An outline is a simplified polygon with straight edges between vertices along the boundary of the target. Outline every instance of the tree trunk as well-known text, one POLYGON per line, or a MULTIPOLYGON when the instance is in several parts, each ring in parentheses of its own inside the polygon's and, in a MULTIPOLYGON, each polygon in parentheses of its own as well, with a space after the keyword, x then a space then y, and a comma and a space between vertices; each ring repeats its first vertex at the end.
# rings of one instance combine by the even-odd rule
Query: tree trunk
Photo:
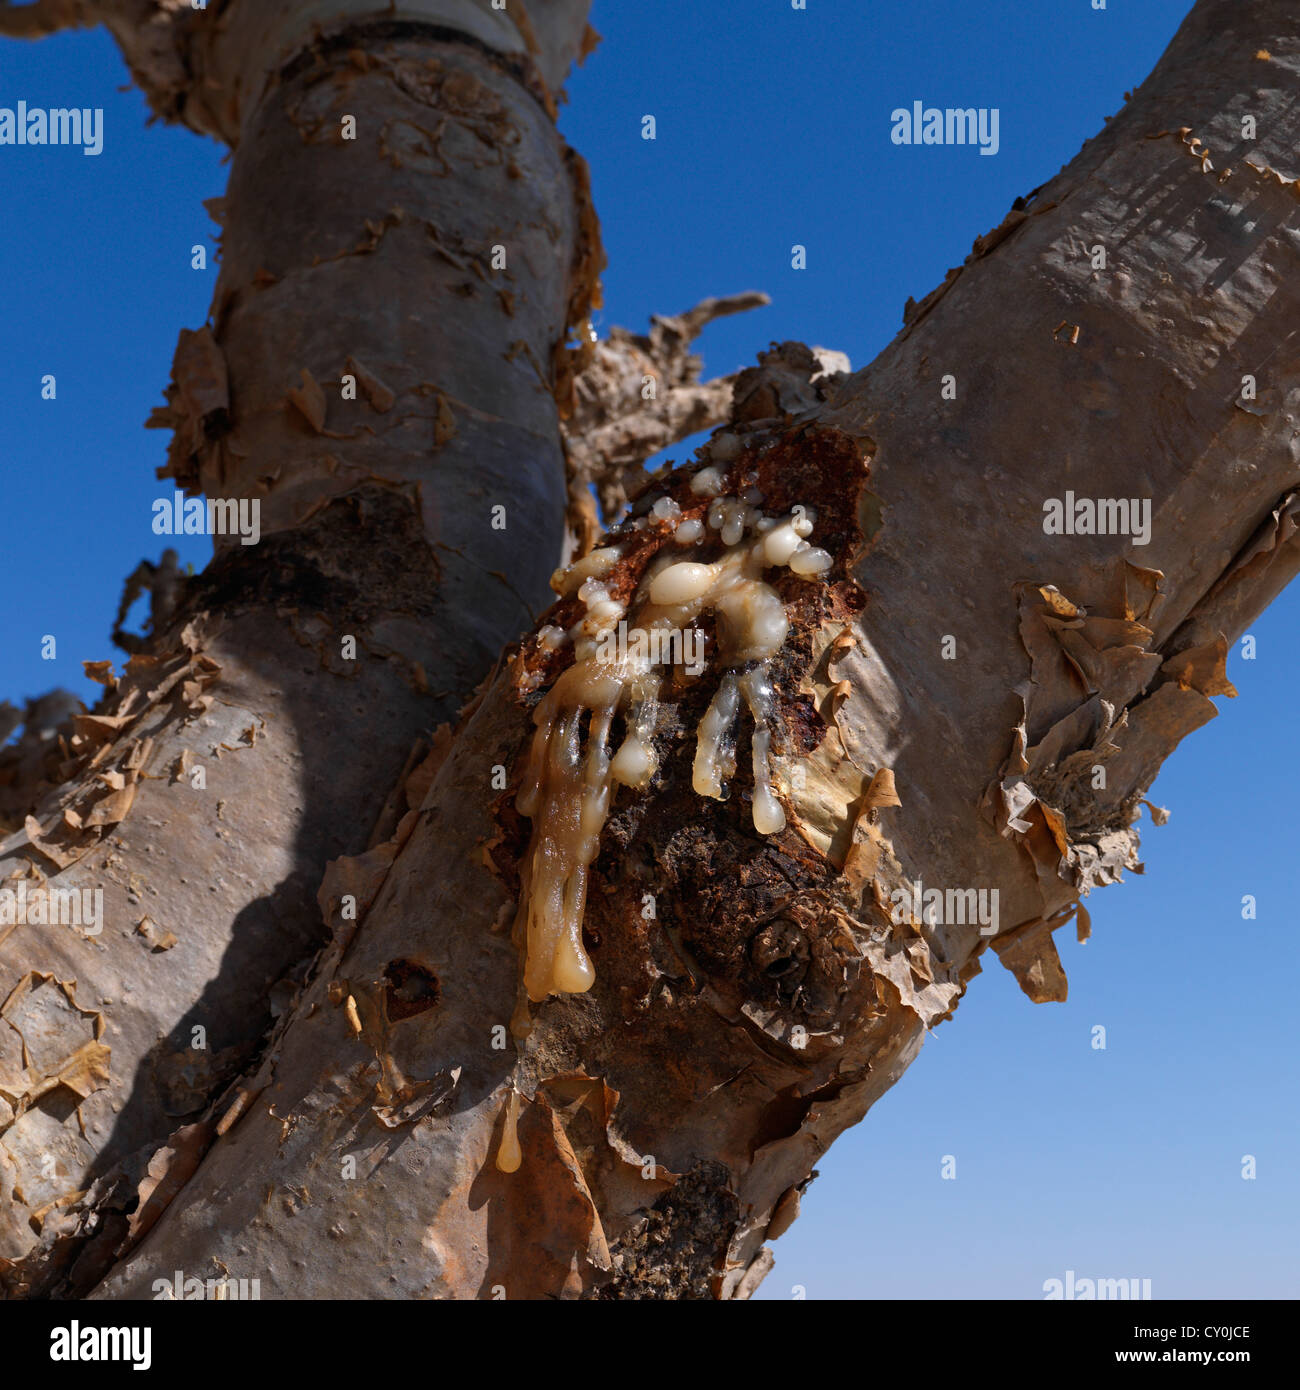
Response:
POLYGON ((352 29, 346 4, 275 7, 244 3, 150 15, 151 7, 103 10, 156 109, 228 142, 235 150, 228 193, 211 208, 225 232, 210 326, 181 334, 167 406, 150 423, 174 428, 168 468, 178 488, 260 502, 261 543, 227 539, 206 573, 154 608, 155 634, 95 715, 80 719, 25 832, 11 837, 8 869, 105 894, 102 936, 0 925, 0 997, 8 1027, 0 1044, 0 1183, 18 1197, 0 1213, 0 1276, 16 1289, 40 1285, 77 1250, 80 1216, 67 1198, 100 1178, 101 1240, 120 1241, 148 1160, 186 1115, 194 1117, 255 1059, 263 1035, 323 934, 314 896, 327 861, 387 837, 404 807, 387 803, 395 783, 541 604, 563 542, 567 487, 558 416, 573 394, 568 327, 585 321, 601 254, 583 166, 555 133, 550 89, 583 41, 586 1, 551 7, 531 59, 508 21, 471 5, 406 7, 409 18, 352 29), (90 1045, 94 1069, 80 1081, 50 1085, 90 1045), (470 32, 442 27, 461 8, 470 32))
MULTIPOLYGON (((436 28, 368 26, 335 41, 262 34, 237 0, 219 13, 229 44, 182 19, 187 56, 171 110, 237 143, 213 338, 182 341, 173 406, 178 477, 215 495, 261 495, 273 535, 254 554, 222 553, 168 628, 187 675, 112 742, 59 796, 80 807, 95 771, 169 768, 203 725, 203 748, 265 722, 273 734, 220 762, 224 791, 144 780, 127 822, 59 878, 118 876, 160 926, 184 920, 220 875, 241 875, 173 950, 147 955, 126 935, 97 946, 21 929, 0 950, 20 1007, 81 1033, 61 1086, 32 1075, 0 1149, 30 1180, 42 1142, 80 1143, 66 1174, 94 1174, 152 1142, 149 1168, 76 1197, 55 1180, 43 1234, 9 1266, 12 1285, 143 1298, 161 1273, 258 1277, 269 1297, 748 1297, 820 1154, 900 1076, 993 950, 1036 1001, 1065 997, 1052 933, 1137 860, 1140 801, 1164 758, 1226 695, 1225 649, 1300 565, 1295 145, 1294 18, 1283 0, 1200 0, 1150 80, 1067 168, 983 238, 870 367, 852 376, 787 343, 737 380, 732 419, 695 468, 655 478, 586 590, 579 571, 426 762, 402 767, 413 738, 437 717, 418 672, 454 706, 523 612, 488 571, 531 598, 560 552, 565 493, 555 416, 571 385, 553 350, 590 295, 594 232, 528 70, 436 28), (698 680, 674 673, 642 709, 581 644, 561 637, 607 602, 648 623, 663 556, 739 567, 737 586, 689 615, 709 657, 698 680), (268 988, 309 939, 302 875, 377 820, 372 848, 331 864, 318 897, 331 937, 242 1082, 160 1146, 169 1113, 151 1030, 204 1024, 238 1071, 269 1013, 268 988), (711 536, 712 500, 753 490, 776 531, 802 505, 826 557, 743 571, 764 533, 711 536), (656 766, 645 786, 616 786, 589 871, 564 818, 599 802, 603 717, 656 766), (1068 497, 1149 502, 1149 540, 1048 530, 1044 505, 1068 497), (754 756, 737 759, 728 800, 696 793, 717 711, 752 694, 754 756), (511 307, 469 269, 497 241, 530 270, 511 307), (337 398, 349 354, 396 394, 392 414, 337 398), (398 319, 401 289, 418 274, 440 288, 437 321, 398 319), (353 112, 368 153, 344 173, 339 113, 353 112), (337 635, 360 628, 373 655, 341 669, 337 635), (282 895, 297 947, 255 925, 282 895), (114 1055, 107 1077, 92 1017, 103 993, 114 1055), (342 734, 342 722, 384 750, 372 773, 342 734), (441 109, 448 121, 417 135, 405 102, 441 109), (161 854, 194 870, 195 885, 149 875, 161 854), (551 959, 547 923, 573 923, 582 931, 551 959), (229 868, 195 840, 223 825, 229 868), (774 826, 761 753, 765 729, 773 739, 774 826), (985 906, 985 921, 954 920, 955 894, 985 906), (786 623, 755 638, 772 592, 786 623), (572 897, 549 917, 540 899, 556 883, 572 897), (495 538, 487 512, 499 502, 510 522, 495 538), (121 1008, 129 977, 149 1005, 121 1008), (940 917, 921 890, 952 890, 940 917), (531 353, 548 389, 519 372, 531 353)), ((581 4, 520 26, 552 86, 580 42, 581 4)), ((207 1099, 221 1084, 176 1031, 174 1073, 207 1099)), ((116 30, 138 71, 160 44, 123 20, 116 30)), ((581 473, 617 495, 626 460, 581 473)), ((440 24, 470 24, 470 8, 428 4, 440 24)), ((40 820, 40 846, 82 842, 40 820)))

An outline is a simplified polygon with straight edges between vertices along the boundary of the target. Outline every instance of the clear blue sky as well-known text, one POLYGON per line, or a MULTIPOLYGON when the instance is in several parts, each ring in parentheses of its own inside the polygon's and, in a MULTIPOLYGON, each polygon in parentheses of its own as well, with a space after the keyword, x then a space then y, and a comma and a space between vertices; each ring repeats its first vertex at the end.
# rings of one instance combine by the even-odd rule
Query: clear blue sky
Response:
MULTIPOLYGON (((1254 625, 1259 657, 1228 664, 1241 696, 1172 758, 1153 793, 1173 819, 1145 836, 1146 877, 1092 896, 1094 940, 1080 948, 1061 933, 1070 1002, 1034 1007, 994 960, 903 1080, 825 1160, 760 1296, 826 1298, 1038 1297, 1050 1277, 1150 1277, 1156 1298, 1298 1295, 1296 1063, 1292 1017, 1298 961, 1295 700, 1300 592, 1292 590, 1254 625), (1258 897, 1258 920, 1239 917, 1245 893, 1258 897), (1258 1179, 1242 1181, 1242 1155, 1256 1155, 1258 1179), (1090 1047, 1093 1025, 1107 1028, 1105 1052, 1090 1047), (956 1181, 939 1177, 946 1154, 957 1159, 956 1181)), ((1148 72, 1189 7, 1185 0, 1019 2, 810 0, 802 13, 781 0, 712 6, 681 0, 596 0, 593 19, 607 40, 570 83, 562 128, 589 160, 610 260, 601 323, 643 327, 650 312, 679 312, 703 296, 759 287, 774 296, 771 308, 711 326, 702 343, 711 374, 747 365, 770 340, 793 337, 843 350, 861 367, 896 333, 907 296, 922 297, 1019 196, 1058 170, 1148 72), (889 112, 913 102, 1000 108, 1001 151, 892 146, 889 112), (789 268, 793 243, 808 247, 808 270, 789 268), (658 140, 639 138, 643 115, 656 115, 658 140)), ((224 189, 220 149, 181 130, 144 126, 145 107, 107 37, 96 32, 0 49, 0 104, 104 106, 105 153, 0 148, 0 401, 6 576, 17 592, 0 613, 0 696, 17 700, 59 683, 87 693, 79 661, 112 656, 107 637, 124 574, 161 548, 148 523, 167 436, 139 428, 167 382, 177 329, 204 321, 216 272, 190 270, 190 247, 215 233, 200 203, 224 189), (40 401, 39 377, 57 374, 58 401, 40 401), (39 660, 42 634, 58 636, 58 662, 39 660)), ((182 557, 202 566, 209 543, 181 538, 182 557)))

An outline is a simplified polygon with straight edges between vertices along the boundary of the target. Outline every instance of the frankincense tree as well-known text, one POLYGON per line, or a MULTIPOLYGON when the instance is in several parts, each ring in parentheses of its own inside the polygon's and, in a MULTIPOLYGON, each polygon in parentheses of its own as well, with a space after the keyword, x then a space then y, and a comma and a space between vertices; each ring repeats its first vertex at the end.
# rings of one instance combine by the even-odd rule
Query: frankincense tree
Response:
MULTIPOLYGON (((100 891, 109 933, 0 923, 0 1281, 10 1294, 147 1297, 157 1277, 224 1270, 283 1297, 748 1297, 820 1154, 898 1078, 994 952, 1034 1001, 1065 997, 1055 930, 1089 930, 1083 898, 1136 865, 1141 800, 1165 757, 1229 695, 1225 652, 1300 565, 1300 359, 1296 345, 1300 37, 1291 0, 1199 0, 1152 76, 1080 155, 982 237, 868 368, 788 341, 733 378, 704 383, 690 344, 709 319, 762 301, 740 294, 596 343, 589 324, 603 258, 584 165, 554 128, 559 84, 595 43, 583 0, 404 0, 382 12, 350 0, 271 6, 251 0, 46 0, 0 10, 0 33, 30 37, 76 24, 107 24, 156 113, 231 146, 218 282, 208 324, 181 333, 160 425, 172 431, 166 474, 218 533, 216 558, 192 579, 165 558, 132 577, 153 598, 153 626, 93 711, 28 711, 59 734, 3 753, 4 887, 11 896, 100 891), (687 433, 719 427, 691 463, 647 477, 641 463, 687 433)), ((926 139, 925 110, 898 118, 896 138, 926 139)))

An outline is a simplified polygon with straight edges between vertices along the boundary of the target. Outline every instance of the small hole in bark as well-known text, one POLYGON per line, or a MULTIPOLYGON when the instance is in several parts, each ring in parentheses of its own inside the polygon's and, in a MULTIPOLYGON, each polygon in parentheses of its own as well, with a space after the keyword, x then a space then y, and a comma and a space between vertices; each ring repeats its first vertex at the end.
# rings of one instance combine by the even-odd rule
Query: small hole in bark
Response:
POLYGON ((767 978, 795 983, 806 972, 810 954, 808 942, 802 929, 789 918, 778 917, 765 925, 751 938, 750 955, 755 968, 767 978))
POLYGON ((409 960, 400 959, 390 962, 384 973, 388 984, 386 1000, 388 1018, 395 1022, 415 1016, 434 1006, 440 998, 440 985, 436 976, 424 966, 409 960))

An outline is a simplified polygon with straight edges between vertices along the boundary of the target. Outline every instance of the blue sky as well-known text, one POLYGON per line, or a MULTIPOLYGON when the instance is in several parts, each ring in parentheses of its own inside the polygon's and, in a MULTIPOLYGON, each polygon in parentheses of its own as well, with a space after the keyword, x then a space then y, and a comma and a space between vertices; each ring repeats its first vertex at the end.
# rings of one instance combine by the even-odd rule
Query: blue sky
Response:
MULTIPOLYGON (((1293 589, 1254 625, 1258 658, 1228 662, 1240 696, 1172 758, 1152 795, 1174 812, 1168 826, 1145 832, 1146 876, 1092 896, 1094 939, 1081 948, 1061 933, 1070 1002, 1035 1007, 993 959, 899 1085, 824 1160, 760 1296, 826 1298, 1037 1298, 1050 1277, 1150 1277, 1155 1297, 1297 1296, 1296 1053, 1292 1028, 1300 873, 1295 842, 1297 632, 1300 592, 1293 589), (1241 920, 1242 895, 1257 896, 1258 919, 1241 920), (1256 1156, 1258 1178, 1242 1180, 1244 1154, 1256 1156), (1106 1051, 1090 1046, 1096 1024, 1107 1028, 1106 1051), (947 1154, 956 1156, 956 1180, 939 1176, 947 1154)), ((701 345, 711 375, 745 366, 771 340, 792 337, 843 350, 861 367, 896 333, 907 296, 923 297, 1020 196, 1056 172, 1149 71, 1189 7, 1185 0, 1114 0, 1101 12, 1087 0, 882 2, 751 0, 732 6, 595 0, 593 19, 606 41, 571 80, 561 127, 589 161, 610 260, 599 326, 644 327, 650 312, 679 312, 706 295, 763 288, 774 304, 708 328, 701 345), (889 113, 914 101, 1000 109, 1001 150, 892 146, 889 113), (790 269, 792 244, 807 246, 808 269, 790 269), (657 140, 641 140, 643 115, 656 115, 657 140)), ((20 699, 59 684, 89 694, 79 662, 115 655, 107 639, 124 575, 160 548, 148 525, 167 436, 140 428, 167 381, 178 328, 204 321, 217 269, 191 270, 190 248, 216 232, 201 205, 226 183, 220 148, 180 130, 145 126, 145 106, 106 35, 95 32, 0 48, 0 104, 103 106, 106 149, 95 159, 71 149, 0 149, 5 216, 0 226, 0 482, 6 519, 5 570, 17 598, 0 609, 0 698, 20 699), (58 661, 39 659, 45 633, 58 637, 58 661), (39 399, 44 373, 57 375, 57 401, 39 399)), ((180 538, 182 558, 202 567, 209 542, 180 538)))

